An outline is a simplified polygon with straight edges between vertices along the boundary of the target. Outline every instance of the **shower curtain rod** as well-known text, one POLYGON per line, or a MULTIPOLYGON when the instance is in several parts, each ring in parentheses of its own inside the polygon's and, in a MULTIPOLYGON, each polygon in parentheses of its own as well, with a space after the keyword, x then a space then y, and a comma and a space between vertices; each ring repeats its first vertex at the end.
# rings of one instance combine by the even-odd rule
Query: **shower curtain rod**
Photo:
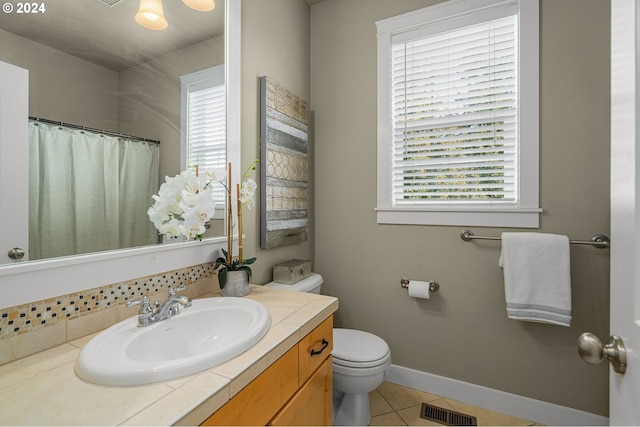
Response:
POLYGON ((29 120, 41 122, 76 129, 83 130, 96 133, 125 138, 146 142, 154 143, 159 145, 161 141, 131 135, 98 129, 68 123, 30 116, 29 115, 29 120))

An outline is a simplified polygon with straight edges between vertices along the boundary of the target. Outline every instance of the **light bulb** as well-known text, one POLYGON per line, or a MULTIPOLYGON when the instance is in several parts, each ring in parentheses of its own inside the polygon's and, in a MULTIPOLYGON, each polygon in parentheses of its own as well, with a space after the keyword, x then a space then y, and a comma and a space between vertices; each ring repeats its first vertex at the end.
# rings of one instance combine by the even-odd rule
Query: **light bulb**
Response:
POLYGON ((143 14, 145 19, 151 21, 155 22, 156 21, 160 18, 157 14, 149 12, 144 12, 143 14))

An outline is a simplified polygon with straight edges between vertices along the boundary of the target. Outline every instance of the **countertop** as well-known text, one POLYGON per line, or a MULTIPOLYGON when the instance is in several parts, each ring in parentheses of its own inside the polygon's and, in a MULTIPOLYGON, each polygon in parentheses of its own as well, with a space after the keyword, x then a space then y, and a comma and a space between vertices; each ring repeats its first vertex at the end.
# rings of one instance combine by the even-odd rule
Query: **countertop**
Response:
POLYGON ((219 408, 338 308, 338 299, 331 297, 252 285, 250 294, 246 297, 260 302, 266 306, 271 317, 271 328, 264 338, 243 354, 225 363, 199 373, 163 382, 139 386, 121 387, 104 386, 88 383, 77 377, 74 370, 75 362, 82 348, 96 333, 4 365, 0 366, 0 425, 197 425, 219 408))

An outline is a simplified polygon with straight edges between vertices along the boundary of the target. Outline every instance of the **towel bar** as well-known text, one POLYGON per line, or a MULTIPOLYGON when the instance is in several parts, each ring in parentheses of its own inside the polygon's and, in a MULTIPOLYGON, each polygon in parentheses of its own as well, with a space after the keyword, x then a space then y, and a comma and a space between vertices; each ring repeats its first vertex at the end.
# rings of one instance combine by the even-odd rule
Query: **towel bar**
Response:
MULTIPOLYGON (((583 240, 570 240, 569 243, 574 244, 586 245, 590 245, 594 246, 598 248, 608 248, 610 245, 610 241, 608 237, 604 235, 600 234, 594 234, 589 241, 583 240)), ((465 241, 470 241, 474 239, 483 240, 501 240, 501 237, 475 236, 472 231, 468 230, 463 230, 460 235, 461 239, 465 241)))

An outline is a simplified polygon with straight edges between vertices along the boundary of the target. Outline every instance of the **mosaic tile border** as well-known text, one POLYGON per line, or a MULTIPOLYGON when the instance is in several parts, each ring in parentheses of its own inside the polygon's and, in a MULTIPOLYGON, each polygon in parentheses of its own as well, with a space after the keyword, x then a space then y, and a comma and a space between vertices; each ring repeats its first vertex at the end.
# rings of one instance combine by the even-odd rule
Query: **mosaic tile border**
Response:
POLYGON ((199 280, 215 276, 214 263, 203 264, 118 283, 39 301, 0 310, 0 340, 6 339, 38 330, 45 327, 54 325, 124 304, 131 299, 136 299, 144 295, 152 295, 183 284, 188 286, 199 280))

